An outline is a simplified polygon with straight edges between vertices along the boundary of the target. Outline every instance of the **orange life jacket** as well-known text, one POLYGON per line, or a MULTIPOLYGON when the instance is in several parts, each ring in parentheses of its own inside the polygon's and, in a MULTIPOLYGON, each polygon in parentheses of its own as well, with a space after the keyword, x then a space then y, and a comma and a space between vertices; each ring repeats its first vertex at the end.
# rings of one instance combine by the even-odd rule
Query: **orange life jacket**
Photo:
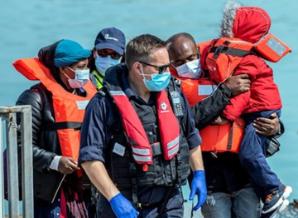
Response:
MULTIPOLYGON (((204 152, 239 152, 240 146, 241 141, 243 136, 244 122, 242 119, 237 119, 235 122, 222 125, 209 125, 200 130, 200 135, 202 139, 201 150, 204 152)), ((181 79, 181 87, 182 91, 186 97, 191 106, 195 105, 199 102, 206 98, 214 92, 217 87, 217 83, 213 82, 208 78, 201 78, 196 80, 190 79, 181 79)), ((212 41, 206 41, 197 45, 200 53, 201 65, 202 67, 207 65, 204 62, 206 59, 207 52, 212 45, 212 41)))
MULTIPOLYGON (((135 111, 128 98, 123 91, 118 89, 114 87, 108 90, 112 97, 120 113, 122 121, 123 127, 128 138, 130 144, 132 148, 133 157, 137 164, 143 165, 143 171, 148 171, 148 165, 153 164, 153 158, 152 149, 150 144, 146 133, 137 113, 135 111)), ((179 150, 179 143, 180 129, 178 121, 173 111, 166 91, 162 91, 157 93, 157 100, 156 104, 160 134, 163 156, 165 160, 170 160, 175 157, 179 150)))
POLYGON ((96 92, 96 90, 90 81, 84 86, 84 88, 87 94, 86 97, 79 96, 71 93, 67 91, 60 85, 56 81, 52 75, 49 69, 40 62, 38 58, 28 58, 26 59, 20 59, 14 62, 13 64, 16 69, 29 80, 39 80, 46 88, 52 95, 55 123, 55 128, 57 131, 62 155, 65 156, 71 157, 75 160, 78 160, 80 145, 80 132, 79 130, 84 117, 85 112, 85 108, 89 101, 94 95, 96 92))
POLYGON ((207 53, 208 55, 208 51, 209 51, 212 44, 212 40, 208 40, 208 41, 201 42, 197 44, 197 46, 200 56, 200 60, 201 70, 203 71, 203 75, 208 69, 206 67, 206 62, 205 64, 206 58, 207 53))
POLYGON ((231 152, 238 153, 240 149, 241 142, 243 137, 245 124, 244 120, 243 120, 239 118, 234 121, 234 122, 226 124, 220 125, 211 125, 207 126, 200 130, 200 133, 202 140, 201 150, 204 152, 231 152))
POLYGON ((186 97, 191 107, 195 105, 199 102, 206 98, 211 94, 212 94, 217 87, 218 86, 214 83, 209 80, 211 79, 205 78, 202 78, 198 79, 180 79, 181 81, 181 89, 183 93, 186 97))
MULTIPOLYGON (((200 135, 202 139, 201 150, 204 152, 239 152, 240 144, 243 136, 244 122, 242 119, 238 119, 232 123, 225 124, 221 125, 209 125, 205 127, 200 130, 200 135)), ((186 97, 191 106, 193 106, 207 97, 216 89, 215 83, 206 78, 202 78, 195 80, 191 79, 181 80, 181 87, 182 91, 186 97)))
MULTIPOLYGON (((278 61, 292 50, 287 45, 271 34, 266 34, 258 43, 254 44, 235 38, 221 38, 211 41, 204 42, 197 45, 200 52, 201 66, 203 69, 208 71, 208 78, 202 78, 198 80, 186 79, 182 79, 181 86, 182 90, 189 102, 191 106, 193 106, 211 94, 215 89, 217 84, 222 82, 232 75, 234 71, 239 64, 243 57, 249 54, 256 54, 270 61, 274 62, 278 61)), ((243 135, 243 131, 245 123, 242 119, 237 119, 232 123, 221 125, 210 125, 200 130, 200 134, 202 138, 202 143, 201 147, 202 151, 211 152, 223 152, 227 151, 232 152, 238 152, 243 135)))
POLYGON ((287 45, 271 33, 267 33, 255 46, 255 48, 260 55, 260 56, 269 61, 273 62, 277 62, 286 55, 292 51, 287 45))
POLYGON ((255 44, 235 38, 227 38, 223 37, 218 39, 213 40, 205 61, 206 63, 210 78, 217 83, 221 83, 231 76, 245 55, 254 54, 272 62, 277 62, 292 50, 284 43, 272 34, 267 34, 257 43, 255 44))

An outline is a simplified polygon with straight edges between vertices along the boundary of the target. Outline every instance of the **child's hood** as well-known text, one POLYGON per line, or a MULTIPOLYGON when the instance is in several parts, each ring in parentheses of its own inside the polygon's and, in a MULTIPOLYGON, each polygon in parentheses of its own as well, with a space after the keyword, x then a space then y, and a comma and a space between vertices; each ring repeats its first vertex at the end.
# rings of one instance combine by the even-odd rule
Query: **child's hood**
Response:
POLYGON ((263 36, 269 32, 271 24, 271 20, 270 17, 266 11, 258 7, 245 7, 241 6, 233 1, 227 4, 225 9, 221 27, 221 37, 233 37, 241 39, 249 42, 254 43, 260 40, 263 36))

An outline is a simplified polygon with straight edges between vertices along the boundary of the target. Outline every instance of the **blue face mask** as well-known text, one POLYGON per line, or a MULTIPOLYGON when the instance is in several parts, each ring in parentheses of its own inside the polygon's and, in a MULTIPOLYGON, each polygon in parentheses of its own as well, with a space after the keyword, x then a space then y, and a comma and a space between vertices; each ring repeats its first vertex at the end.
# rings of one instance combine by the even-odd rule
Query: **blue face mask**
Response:
POLYGON ((154 92, 158 92, 164 90, 169 84, 171 77, 171 76, 170 72, 164 72, 160 74, 152 74, 151 76, 151 80, 149 80, 144 77, 146 75, 143 73, 142 72, 144 84, 146 88, 150 91, 154 92))
POLYGON ((116 59, 110 58, 112 57, 108 55, 107 57, 102 57, 97 55, 95 59, 95 64, 97 71, 101 73, 104 77, 106 70, 110 67, 111 67, 120 63, 120 59, 116 59))

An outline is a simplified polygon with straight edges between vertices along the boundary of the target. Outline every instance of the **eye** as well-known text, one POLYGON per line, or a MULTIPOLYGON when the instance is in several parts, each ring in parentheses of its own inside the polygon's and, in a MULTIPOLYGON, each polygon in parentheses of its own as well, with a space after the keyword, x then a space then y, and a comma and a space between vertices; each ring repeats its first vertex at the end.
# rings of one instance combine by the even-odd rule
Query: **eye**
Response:
POLYGON ((110 55, 112 59, 116 59, 116 60, 120 59, 121 55, 120 55, 116 53, 114 53, 110 54, 110 55))
POLYGON ((194 54, 190 56, 186 59, 189 61, 192 61, 198 59, 198 55, 196 54, 194 54))
POLYGON ((172 62, 172 66, 174 67, 178 67, 184 64, 184 62, 180 60, 172 62))

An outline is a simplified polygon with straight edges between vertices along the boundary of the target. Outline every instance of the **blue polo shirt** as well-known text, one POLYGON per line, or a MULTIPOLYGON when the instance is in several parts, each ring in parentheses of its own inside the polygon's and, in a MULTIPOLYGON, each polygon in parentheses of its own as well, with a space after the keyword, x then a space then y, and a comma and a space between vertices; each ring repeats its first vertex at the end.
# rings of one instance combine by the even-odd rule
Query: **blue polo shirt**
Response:
MULTIPOLYGON (((87 106, 84 120, 81 131, 81 145, 79 159, 79 163, 98 160, 105 163, 107 152, 111 150, 108 148, 111 137, 112 137, 110 128, 115 122, 121 124, 121 119, 118 111, 112 99, 109 95, 99 91, 93 98, 87 106)), ((155 95, 153 92, 148 102, 146 102, 135 93, 128 83, 127 70, 124 72, 117 72, 123 74, 122 79, 122 88, 129 99, 132 102, 137 113, 140 117, 144 117, 155 105, 155 95)), ((182 101, 184 118, 182 119, 184 122, 184 135, 186 138, 190 149, 197 147, 201 144, 201 140, 198 131, 195 127, 195 123, 193 115, 189 106, 182 93, 182 101)))

